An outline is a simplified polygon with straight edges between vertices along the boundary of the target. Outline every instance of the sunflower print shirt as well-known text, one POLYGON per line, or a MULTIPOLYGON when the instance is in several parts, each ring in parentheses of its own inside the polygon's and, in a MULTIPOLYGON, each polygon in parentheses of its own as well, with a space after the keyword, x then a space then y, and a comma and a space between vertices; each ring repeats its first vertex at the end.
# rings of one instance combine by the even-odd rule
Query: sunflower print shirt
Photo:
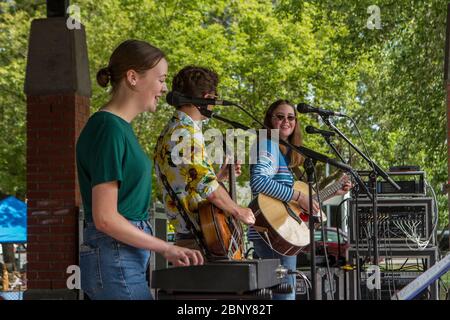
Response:
POLYGON ((192 219, 198 223, 198 204, 204 200, 220 186, 213 168, 212 164, 207 155, 200 121, 195 121, 185 113, 177 110, 164 129, 159 137, 155 148, 154 157, 154 161, 157 179, 162 192, 164 204, 168 218, 175 227, 177 233, 189 234, 190 232, 185 222, 179 213, 174 203, 165 189, 161 179, 161 174, 165 175, 170 185, 177 195, 181 203, 192 219))

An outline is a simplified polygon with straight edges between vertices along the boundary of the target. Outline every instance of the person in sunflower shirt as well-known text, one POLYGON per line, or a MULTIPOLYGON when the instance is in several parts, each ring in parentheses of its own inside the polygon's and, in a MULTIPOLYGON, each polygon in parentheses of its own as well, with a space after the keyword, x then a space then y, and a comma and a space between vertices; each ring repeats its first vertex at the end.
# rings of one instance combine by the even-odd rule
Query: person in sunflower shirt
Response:
MULTIPOLYGON (((169 184, 177 195, 179 200, 193 222, 198 228, 198 204, 202 201, 207 200, 219 208, 229 213, 239 220, 248 225, 254 224, 255 218, 251 209, 241 207, 232 200, 226 190, 218 183, 228 178, 225 164, 216 175, 206 151, 202 129, 202 122, 207 119, 201 115, 198 106, 188 104, 176 107, 173 115, 158 138, 154 154, 154 162, 157 179, 161 189, 167 216, 176 229, 175 244, 179 246, 198 249, 194 236, 190 231, 186 223, 178 211, 173 200, 167 192, 162 183, 161 176, 165 176, 169 184)), ((218 81, 218 75, 213 71, 206 68, 194 66, 187 66, 178 72, 172 82, 172 90, 186 96, 201 98, 215 98, 218 81)), ((240 165, 236 165, 236 175, 240 174, 240 165)), ((210 111, 212 106, 207 106, 210 111)))

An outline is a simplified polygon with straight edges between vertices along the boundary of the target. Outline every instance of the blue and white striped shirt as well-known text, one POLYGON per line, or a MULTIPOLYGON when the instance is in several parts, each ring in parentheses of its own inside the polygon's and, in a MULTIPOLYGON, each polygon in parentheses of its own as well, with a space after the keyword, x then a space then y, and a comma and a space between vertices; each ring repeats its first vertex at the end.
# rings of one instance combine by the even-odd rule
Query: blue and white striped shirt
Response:
MULTIPOLYGON (((252 154, 257 154, 257 158, 256 163, 250 166, 250 185, 253 197, 255 197, 261 193, 286 202, 292 198, 294 190, 293 191, 294 178, 292 173, 288 166, 289 161, 285 155, 281 151, 278 144, 271 140, 266 140, 260 144, 260 149, 258 153, 252 151, 252 154)), ((248 236, 249 240, 255 239, 255 237, 259 237, 258 233, 251 227, 248 236)), ((257 141, 252 148, 256 148, 257 141)))

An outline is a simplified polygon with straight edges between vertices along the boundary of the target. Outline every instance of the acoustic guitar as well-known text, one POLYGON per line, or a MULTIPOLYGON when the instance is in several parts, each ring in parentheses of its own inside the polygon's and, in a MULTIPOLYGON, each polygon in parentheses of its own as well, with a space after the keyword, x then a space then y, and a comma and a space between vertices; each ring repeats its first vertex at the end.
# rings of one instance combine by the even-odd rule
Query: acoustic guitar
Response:
MULTIPOLYGON (((253 199, 249 206, 254 213, 256 219, 254 228, 266 242, 270 246, 278 253, 289 256, 296 255, 306 246, 310 243, 309 226, 309 216, 303 209, 299 207, 297 202, 293 201, 286 203, 263 194, 260 194, 253 199)), ((338 181, 318 192, 321 202, 333 197, 336 191, 342 188, 344 182, 338 181)), ((300 181, 295 181, 293 188, 309 197, 309 191, 308 184, 300 181)), ((325 222, 327 219, 324 213, 320 211, 321 222, 325 222)))
MULTIPOLYGON (((200 226, 207 249, 213 256, 213 258, 226 258, 232 260, 242 260, 244 257, 244 234, 241 223, 231 215, 228 214, 208 201, 204 201, 199 204, 199 214, 200 226)), ((228 164, 229 178, 229 193, 232 200, 236 202, 236 189, 235 164, 228 164)))

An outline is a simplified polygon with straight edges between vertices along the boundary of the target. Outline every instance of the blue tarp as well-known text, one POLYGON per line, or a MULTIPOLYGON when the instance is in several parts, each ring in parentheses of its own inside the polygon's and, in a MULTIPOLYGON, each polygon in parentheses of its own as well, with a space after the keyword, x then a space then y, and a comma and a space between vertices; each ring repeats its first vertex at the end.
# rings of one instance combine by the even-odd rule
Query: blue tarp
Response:
POLYGON ((0 201, 0 243, 23 243, 27 242, 27 205, 23 202, 12 196, 10 196, 0 201))

